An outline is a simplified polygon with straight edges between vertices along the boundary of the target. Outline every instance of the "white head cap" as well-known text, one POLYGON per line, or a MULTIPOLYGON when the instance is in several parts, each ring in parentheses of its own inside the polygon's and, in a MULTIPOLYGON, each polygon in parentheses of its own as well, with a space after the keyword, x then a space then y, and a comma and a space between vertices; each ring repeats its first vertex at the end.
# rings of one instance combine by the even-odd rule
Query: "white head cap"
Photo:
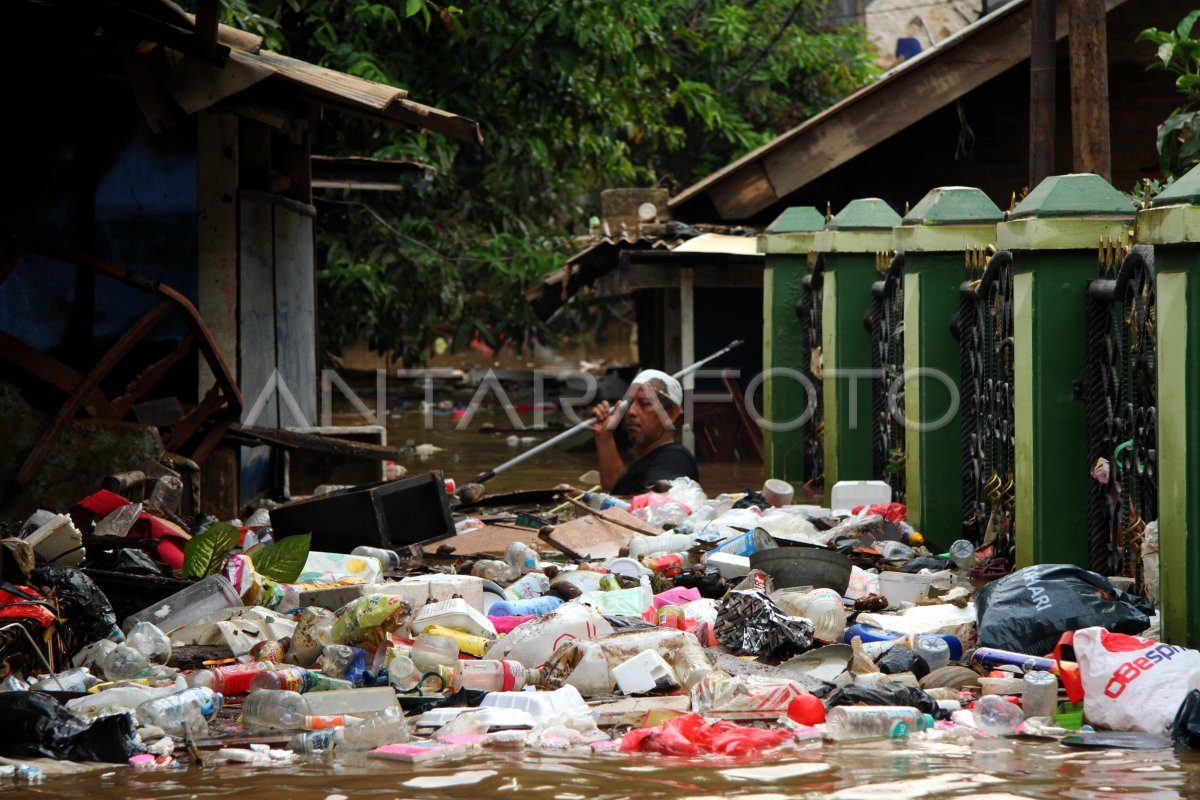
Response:
POLYGON ((683 405, 683 391, 679 381, 672 376, 659 370, 650 369, 640 371, 633 380, 633 385, 645 385, 668 399, 677 406, 683 405))

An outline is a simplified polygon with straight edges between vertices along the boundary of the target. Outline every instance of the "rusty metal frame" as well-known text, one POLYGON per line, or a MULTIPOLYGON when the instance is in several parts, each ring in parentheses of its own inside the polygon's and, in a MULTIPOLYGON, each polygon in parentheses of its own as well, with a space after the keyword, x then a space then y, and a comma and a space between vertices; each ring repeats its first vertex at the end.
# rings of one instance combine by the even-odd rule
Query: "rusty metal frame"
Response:
POLYGON ((240 419, 243 399, 235 379, 214 342, 213 337, 192 302, 174 288, 110 262, 82 252, 12 234, 0 238, 6 249, 0 261, 0 285, 11 275, 23 254, 33 252, 108 277, 163 300, 133 324, 85 375, 7 334, 0 334, 0 358, 68 393, 68 398, 59 409, 18 472, 17 484, 23 488, 33 481, 65 426, 83 410, 95 418, 119 421, 165 376, 169 369, 188 355, 193 347, 198 348, 216 381, 200 403, 189 408, 183 419, 176 423, 164 444, 168 451, 177 452, 208 422, 212 426, 187 456, 201 464, 231 425, 240 419), (143 370, 110 402, 98 388, 135 346, 172 312, 181 317, 189 329, 171 352, 143 370))

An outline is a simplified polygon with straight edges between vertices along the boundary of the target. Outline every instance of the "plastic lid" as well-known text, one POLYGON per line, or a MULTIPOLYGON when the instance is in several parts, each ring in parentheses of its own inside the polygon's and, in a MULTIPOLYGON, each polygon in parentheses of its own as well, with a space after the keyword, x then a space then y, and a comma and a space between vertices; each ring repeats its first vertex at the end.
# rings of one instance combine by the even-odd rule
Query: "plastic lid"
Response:
POLYGON ((926 729, 932 729, 935 725, 935 721, 932 715, 928 714, 923 715, 926 725, 926 729))

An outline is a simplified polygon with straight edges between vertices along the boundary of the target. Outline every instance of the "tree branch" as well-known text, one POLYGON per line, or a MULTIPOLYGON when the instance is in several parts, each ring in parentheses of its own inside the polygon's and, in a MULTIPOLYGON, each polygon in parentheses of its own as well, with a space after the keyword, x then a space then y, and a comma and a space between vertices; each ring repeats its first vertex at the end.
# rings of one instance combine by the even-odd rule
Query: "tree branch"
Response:
POLYGON ((738 88, 762 63, 776 46, 784 34, 794 21, 799 12, 808 0, 799 0, 793 8, 771 39, 752 61, 745 70, 720 89, 721 93, 731 92, 738 88))

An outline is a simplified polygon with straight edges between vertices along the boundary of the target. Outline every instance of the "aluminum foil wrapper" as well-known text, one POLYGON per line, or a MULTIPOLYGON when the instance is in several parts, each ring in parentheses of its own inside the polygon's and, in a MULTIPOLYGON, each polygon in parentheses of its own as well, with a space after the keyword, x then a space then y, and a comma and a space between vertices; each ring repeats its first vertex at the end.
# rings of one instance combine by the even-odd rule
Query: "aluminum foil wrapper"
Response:
POLYGON ((733 590, 728 593, 719 608, 714 633, 719 642, 733 652, 763 656, 804 651, 813 648, 814 624, 806 618, 789 616, 765 595, 756 591, 733 590))

